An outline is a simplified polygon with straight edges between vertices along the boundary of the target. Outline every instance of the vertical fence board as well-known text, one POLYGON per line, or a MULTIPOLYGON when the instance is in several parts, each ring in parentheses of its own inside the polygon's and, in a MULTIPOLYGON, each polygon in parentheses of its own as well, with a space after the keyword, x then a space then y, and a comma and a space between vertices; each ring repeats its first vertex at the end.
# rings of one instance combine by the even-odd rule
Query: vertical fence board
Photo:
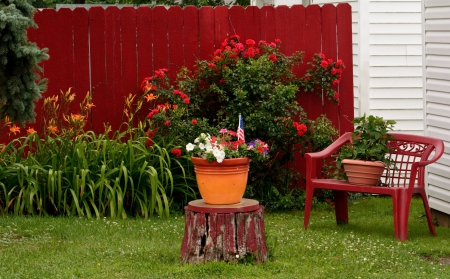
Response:
MULTIPOLYGON (((291 36, 290 45, 288 49, 295 51, 305 51, 306 47, 305 24, 305 7, 301 5, 294 5, 291 9, 291 20, 290 27, 291 31, 290 36, 291 36)), ((295 69, 295 73, 299 74, 305 72, 307 67, 307 63, 303 63, 295 69)))
POLYGON ((184 65, 192 70, 195 64, 197 59, 199 59, 199 14, 198 9, 194 6, 189 6, 184 8, 184 19, 183 17, 184 23, 183 35, 184 49, 184 65))
POLYGON ((138 89, 137 85, 138 81, 137 76, 137 51, 136 30, 137 32, 136 23, 136 9, 133 7, 123 7, 120 11, 121 14, 120 19, 120 26, 121 54, 122 68, 121 79, 122 83, 121 94, 124 98, 129 94, 138 94, 138 89))
POLYGON ((244 21, 245 17, 245 11, 243 7, 241 6, 232 6, 229 10, 230 33, 230 35, 236 34, 240 36, 243 42, 247 39, 248 39, 245 35, 245 25, 244 21))
MULTIPOLYGON (((31 28, 27 30, 27 34, 28 38, 31 42, 35 42, 39 48, 43 48, 48 47, 43 44, 42 37, 42 33, 41 35, 43 29, 41 28, 40 24, 44 19, 45 14, 40 9, 34 14, 34 19, 39 28, 31 28)), ((31 127, 38 131, 38 127, 42 127, 42 111, 43 99, 48 95, 44 93, 42 98, 35 104, 35 111, 36 115, 35 119, 35 123, 30 123, 26 126, 31 127)), ((5 140, 4 135, 0 135, 0 142, 3 142, 5 140)), ((45 77, 45 72, 40 73, 41 78, 45 77)), ((43 68, 44 64, 49 62, 44 62, 39 65, 43 68)))
POLYGON ((276 37, 276 33, 275 12, 275 8, 272 6, 263 6, 260 11, 260 15, 261 35, 261 39, 270 42, 274 41, 276 37))
POLYGON ((168 14, 167 9, 163 6, 156 6, 153 10, 153 49, 154 69, 157 70, 163 68, 168 68, 168 40, 167 36, 168 14))
POLYGON ((96 103, 97 111, 101 112, 102 121, 99 119, 100 115, 97 115, 95 121, 99 121, 108 123, 112 126, 112 131, 116 131, 119 127, 121 123, 123 104, 121 81, 121 53, 120 30, 120 10, 114 6, 110 6, 105 11, 105 30, 107 30, 105 37, 105 43, 106 47, 105 51, 106 55, 106 92, 102 92, 101 101, 96 103))
MULTIPOLYGON (((153 24, 152 17, 153 13, 151 8, 147 6, 140 6, 137 11, 137 62, 138 80, 137 84, 139 87, 144 78, 151 76, 154 72, 153 67, 153 24)), ((144 103, 138 115, 139 119, 143 120, 146 116, 148 112, 149 108, 149 104, 145 102, 144 103)))
POLYGON ((74 83, 73 72, 74 61, 73 52, 73 33, 72 18, 73 12, 67 8, 63 8, 57 11, 57 34, 54 34, 58 37, 57 44, 57 53, 53 56, 58 56, 59 64, 58 62, 59 79, 58 77, 59 87, 55 89, 59 92, 60 91, 66 92, 71 86, 72 88, 74 83))
POLYGON ((100 133, 104 131, 103 126, 103 121, 106 119, 102 117, 103 113, 102 103, 108 103, 108 94, 106 79, 106 46, 105 31, 106 33, 105 25, 105 10, 101 7, 93 7, 89 10, 90 46, 91 70, 91 84, 90 88, 93 102, 96 107, 92 110, 92 128, 95 133, 100 133))
POLYGON ((339 88, 339 92, 341 96, 340 115, 341 115, 340 122, 340 129, 341 133, 349 131, 353 131, 354 127, 347 119, 347 118, 351 120, 354 118, 353 79, 353 64, 352 41, 352 30, 351 7, 348 3, 337 4, 337 38, 339 47, 338 48, 338 57, 343 60, 346 66, 339 88))
MULTIPOLYGON (((336 7, 331 4, 326 4, 321 8, 322 14, 322 52, 326 55, 327 59, 329 58, 336 62, 337 58, 337 53, 336 18, 336 7)), ((339 106, 334 104, 325 96, 322 97, 325 99, 324 105, 324 111, 332 122, 337 128, 339 125, 339 106)))
POLYGON ((49 78, 47 92, 46 90, 45 96, 50 96, 55 95, 59 93, 59 81, 60 77, 59 64, 58 50, 57 48, 58 44, 57 40, 54 39, 58 37, 56 10, 51 9, 43 9, 42 14, 40 25, 41 32, 40 33, 40 37, 42 44, 39 44, 40 47, 46 47, 49 49, 48 54, 50 55, 50 59, 42 63, 42 68, 43 66, 45 76, 49 78))
POLYGON ((289 47, 291 44, 290 27, 291 15, 291 11, 288 6, 283 5, 276 7, 275 12, 275 26, 276 38, 281 40, 282 43, 280 48, 281 52, 287 55, 291 55, 294 51, 289 47))
MULTIPOLYGON (((74 103, 74 111, 79 112, 79 108, 78 104, 82 101, 90 89, 90 80, 89 57, 89 40, 88 33, 89 35, 88 24, 89 24, 88 11, 84 8, 76 8, 73 12, 73 31, 74 43, 73 47, 74 51, 74 59, 73 63, 74 75, 73 91, 76 95, 74 103)), ((90 116, 86 121, 85 129, 92 129, 90 116)))
POLYGON ((169 76, 171 80, 175 79, 177 75, 177 71, 184 65, 184 53, 183 30, 184 29, 183 22, 184 22, 183 15, 183 10, 178 6, 171 6, 168 11, 168 18, 170 19, 168 23, 169 53, 169 76))
POLYGON ((137 38, 138 50, 137 48, 138 56, 137 62, 138 64, 138 86, 144 78, 152 75, 153 71, 153 59, 152 55, 153 51, 153 47, 152 16, 152 10, 147 6, 142 6, 138 8, 137 15, 137 38))
MULTIPOLYGON (((224 39, 230 35, 231 35, 230 29, 230 25, 228 15, 229 10, 227 7, 223 6, 219 6, 214 9, 215 16, 214 14, 215 20, 214 18, 215 36, 214 42, 215 44, 215 49, 219 48, 224 39)), ((213 56, 213 53, 209 54, 213 56)))
POLYGON ((200 60, 206 60, 212 57, 215 47, 214 43, 215 41, 214 15, 214 11, 212 7, 208 6, 202 6, 199 11, 199 27, 200 33, 199 31, 200 43, 200 60))
POLYGON ((248 39, 252 39, 256 41, 257 44, 261 37, 260 14, 260 10, 258 7, 254 6, 247 6, 245 10, 244 18, 245 30, 244 37, 248 39))
MULTIPOLYGON (((305 45, 305 56, 304 63, 312 62, 312 58, 315 53, 321 52, 321 30, 322 26, 321 17, 321 11, 319 5, 310 5, 306 7, 305 16, 305 38, 307 38, 305 45)), ((322 106, 322 98, 315 93, 308 92, 307 94, 300 104, 305 110, 307 112, 310 119, 314 119, 320 116, 324 112, 322 106)))

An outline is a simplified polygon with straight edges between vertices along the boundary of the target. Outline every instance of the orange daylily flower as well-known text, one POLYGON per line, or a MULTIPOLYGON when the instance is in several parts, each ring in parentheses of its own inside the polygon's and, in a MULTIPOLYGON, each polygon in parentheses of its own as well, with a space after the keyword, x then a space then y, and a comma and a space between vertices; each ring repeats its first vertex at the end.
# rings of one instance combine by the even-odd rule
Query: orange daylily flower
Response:
POLYGON ((36 131, 31 127, 30 126, 27 130, 27 134, 30 135, 28 134, 36 133, 36 131))
POLYGON ((47 130, 51 133, 58 133, 58 131, 59 131, 57 126, 49 125, 47 128, 47 130))
POLYGON ((157 99, 158 96, 153 95, 155 94, 149 93, 151 94, 147 94, 144 98, 148 101, 146 102, 149 102, 153 100, 157 99))
POLYGON ((10 131, 12 134, 13 132, 15 136, 18 131, 20 134, 20 127, 18 127, 14 124, 11 128, 10 126, 10 131))
POLYGON ((87 105, 86 103, 86 108, 88 109, 92 109, 90 108, 94 107, 96 106, 92 103, 88 103, 87 105))
POLYGON ((84 121, 84 119, 85 117, 79 114, 74 114, 76 115, 71 114, 71 116, 72 120, 79 121, 84 121))

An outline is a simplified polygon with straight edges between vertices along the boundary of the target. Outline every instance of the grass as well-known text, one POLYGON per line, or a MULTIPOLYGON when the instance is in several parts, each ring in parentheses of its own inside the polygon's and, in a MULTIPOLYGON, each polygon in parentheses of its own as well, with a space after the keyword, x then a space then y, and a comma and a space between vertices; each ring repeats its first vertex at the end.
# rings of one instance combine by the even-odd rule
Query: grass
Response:
POLYGON ((179 256, 182 237, 184 232, 184 217, 180 215, 164 219, 155 218, 150 220, 136 219, 121 220, 76 218, 22 217, 4 216, 0 222, 0 278, 447 278, 450 273, 450 265, 439 265, 439 259, 450 257, 450 228, 437 227, 437 237, 432 237, 428 231, 420 200, 413 200, 410 218, 409 240, 405 242, 398 242, 394 237, 390 198, 369 198, 350 203, 350 225, 340 226, 335 225, 333 208, 326 204, 317 204, 312 212, 310 228, 307 232, 302 229, 303 212, 266 213, 265 218, 267 244, 269 248, 270 261, 265 264, 215 262, 195 265, 181 265, 179 256))

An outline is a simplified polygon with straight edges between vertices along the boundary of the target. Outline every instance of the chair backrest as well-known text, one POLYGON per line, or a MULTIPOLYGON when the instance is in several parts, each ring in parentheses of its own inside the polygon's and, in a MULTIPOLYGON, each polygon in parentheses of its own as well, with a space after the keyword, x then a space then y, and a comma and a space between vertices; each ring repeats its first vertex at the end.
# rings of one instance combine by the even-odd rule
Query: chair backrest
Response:
POLYGON ((444 151, 444 145, 442 140, 430 137, 415 135, 390 132, 390 134, 394 136, 394 140, 389 142, 388 146, 391 150, 391 152, 388 156, 393 160, 396 167, 388 169, 384 172, 381 180, 384 185, 392 187, 402 187, 414 185, 424 187, 424 165, 437 161, 442 155, 444 151), (431 154, 435 154, 432 159, 428 160, 431 154))

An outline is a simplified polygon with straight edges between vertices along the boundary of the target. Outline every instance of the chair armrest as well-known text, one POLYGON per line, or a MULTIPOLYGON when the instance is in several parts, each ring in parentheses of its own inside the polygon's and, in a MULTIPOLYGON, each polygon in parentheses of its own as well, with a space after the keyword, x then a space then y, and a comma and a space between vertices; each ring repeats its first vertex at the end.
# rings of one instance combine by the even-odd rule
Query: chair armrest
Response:
POLYGON ((435 162, 443 155, 445 147, 443 141, 439 139, 434 139, 436 140, 433 144, 435 148, 435 152, 433 158, 432 158, 428 160, 420 161, 418 165, 419 167, 423 167, 427 165, 435 162))
POLYGON ((347 132, 340 137, 325 149, 319 152, 310 153, 306 153, 305 155, 308 159, 308 157, 313 160, 327 158, 330 156, 346 143, 350 141, 351 137, 351 133, 347 132))
POLYGON ((319 152, 309 153, 305 153, 306 167, 306 171, 305 176, 307 184, 312 179, 316 177, 317 165, 317 160, 324 159, 329 157, 345 144, 351 140, 351 133, 347 132, 340 137, 325 149, 319 152))

